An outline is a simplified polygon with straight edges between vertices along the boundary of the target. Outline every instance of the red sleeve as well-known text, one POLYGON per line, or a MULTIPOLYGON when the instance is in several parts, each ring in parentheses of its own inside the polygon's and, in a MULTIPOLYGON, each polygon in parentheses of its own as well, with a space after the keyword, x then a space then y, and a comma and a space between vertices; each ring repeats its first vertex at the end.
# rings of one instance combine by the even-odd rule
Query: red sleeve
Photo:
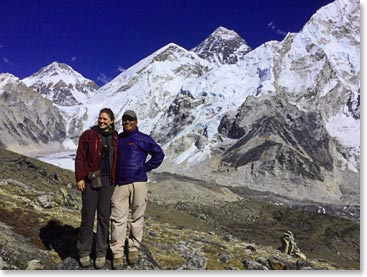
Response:
POLYGON ((86 138, 88 133, 87 132, 89 131, 87 131, 83 133, 79 139, 79 140, 75 161, 75 176, 76 182, 77 182, 86 178, 88 174, 87 163, 87 159, 88 143, 86 138))

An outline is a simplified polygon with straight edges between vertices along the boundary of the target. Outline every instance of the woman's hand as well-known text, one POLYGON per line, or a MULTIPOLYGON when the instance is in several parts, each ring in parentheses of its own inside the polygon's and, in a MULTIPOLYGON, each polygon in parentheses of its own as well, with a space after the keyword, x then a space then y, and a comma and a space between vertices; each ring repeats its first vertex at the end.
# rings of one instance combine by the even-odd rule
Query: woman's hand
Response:
POLYGON ((77 186, 79 190, 83 192, 85 188, 85 184, 84 180, 81 180, 77 182, 77 186))

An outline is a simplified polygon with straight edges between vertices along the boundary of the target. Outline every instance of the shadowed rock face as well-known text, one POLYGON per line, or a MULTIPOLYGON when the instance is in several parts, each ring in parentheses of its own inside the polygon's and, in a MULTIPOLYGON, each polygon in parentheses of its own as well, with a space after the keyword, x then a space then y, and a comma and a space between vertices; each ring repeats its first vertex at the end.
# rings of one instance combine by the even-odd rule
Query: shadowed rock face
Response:
POLYGON ((353 93, 348 99, 347 106, 349 111, 352 115, 354 119, 360 119, 360 90, 358 90, 358 94, 356 97, 356 99, 353 99, 353 93))
POLYGON ((228 30, 222 27, 219 27, 205 40, 192 50, 199 55, 198 56, 211 62, 218 65, 223 64, 234 64, 244 57, 245 54, 252 50, 243 39, 237 34, 233 31, 228 30))
POLYGON ((321 168, 331 171, 333 168, 333 162, 332 157, 329 151, 329 136, 327 132, 324 128, 319 115, 313 112, 304 112, 300 111, 295 107, 275 98, 260 100, 253 98, 249 98, 239 109, 235 117, 224 116, 220 124, 218 130, 221 134, 233 139, 240 139, 222 154, 222 161, 226 164, 236 168, 247 165, 251 165, 251 173, 255 175, 255 166, 257 173, 273 172, 276 170, 287 170, 307 178, 322 181, 324 180, 321 168))
POLYGON ((65 139, 66 135, 65 122, 57 108, 48 100, 28 88, 20 82, 15 82, 4 87, 3 92, 0 96, 0 106, 1 110, 0 131, 1 143, 12 149, 19 149, 19 152, 25 153, 29 150, 25 146, 33 144, 35 145, 39 144, 42 149, 42 144, 46 145, 53 142, 60 143, 65 139), (20 149, 22 145, 24 149, 20 149))
POLYGON ((70 105, 68 106, 76 105, 80 104, 75 98, 70 91, 70 90, 65 83, 60 81, 60 82, 56 84, 53 88, 48 87, 50 86, 42 85, 42 84, 37 87, 35 86, 30 87, 42 95, 46 96, 44 97, 49 97, 50 95, 54 95, 52 96, 52 100, 55 104, 62 105, 70 105))
POLYGON ((151 135, 156 139, 158 143, 165 143, 174 137, 188 125, 194 121, 195 117, 191 114, 191 110, 202 103, 203 99, 195 100, 191 93, 188 91, 180 91, 172 103, 169 107, 166 113, 166 118, 167 122, 164 124, 165 128, 163 129, 159 129, 159 131, 153 130, 151 135))

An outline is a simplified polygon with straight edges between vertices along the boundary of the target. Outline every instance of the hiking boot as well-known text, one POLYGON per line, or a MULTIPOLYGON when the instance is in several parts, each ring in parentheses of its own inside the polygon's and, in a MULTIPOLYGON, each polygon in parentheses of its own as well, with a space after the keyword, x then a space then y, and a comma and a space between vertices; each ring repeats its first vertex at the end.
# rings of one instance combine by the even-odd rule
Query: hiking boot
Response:
POLYGON ((81 266, 84 267, 88 267, 90 264, 90 257, 88 256, 83 256, 85 257, 80 257, 79 261, 81 266))
POLYGON ((104 267, 106 262, 106 258, 104 257, 97 257, 95 261, 95 267, 96 269, 100 269, 104 267))
POLYGON ((112 268, 115 270, 122 270, 123 268, 123 257, 118 257, 120 258, 114 258, 112 261, 112 268))
POLYGON ((133 264, 137 263, 138 259, 138 250, 136 249, 129 249, 127 257, 127 262, 132 265, 133 264))

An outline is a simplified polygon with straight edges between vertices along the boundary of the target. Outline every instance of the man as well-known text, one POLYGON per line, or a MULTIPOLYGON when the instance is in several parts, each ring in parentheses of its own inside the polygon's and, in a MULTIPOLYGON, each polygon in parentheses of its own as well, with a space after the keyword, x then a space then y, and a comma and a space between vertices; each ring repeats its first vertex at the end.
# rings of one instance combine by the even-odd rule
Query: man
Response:
POLYGON ((147 176, 146 172, 150 171, 160 166, 164 158, 164 154, 160 146, 149 136, 139 131, 137 126, 138 122, 136 112, 127 110, 122 117, 123 132, 119 134, 118 141, 118 149, 116 171, 116 186, 112 198, 112 207, 111 216, 112 226, 111 249, 113 254, 112 269, 122 269, 123 263, 125 240, 127 244, 127 260, 129 264, 133 264, 137 262, 138 258, 138 251, 143 235, 144 215, 146 207, 147 195, 147 176), (129 214, 129 210, 131 210, 131 220, 129 223, 129 235, 126 234, 129 214), (147 161, 148 153, 152 157, 147 161))

